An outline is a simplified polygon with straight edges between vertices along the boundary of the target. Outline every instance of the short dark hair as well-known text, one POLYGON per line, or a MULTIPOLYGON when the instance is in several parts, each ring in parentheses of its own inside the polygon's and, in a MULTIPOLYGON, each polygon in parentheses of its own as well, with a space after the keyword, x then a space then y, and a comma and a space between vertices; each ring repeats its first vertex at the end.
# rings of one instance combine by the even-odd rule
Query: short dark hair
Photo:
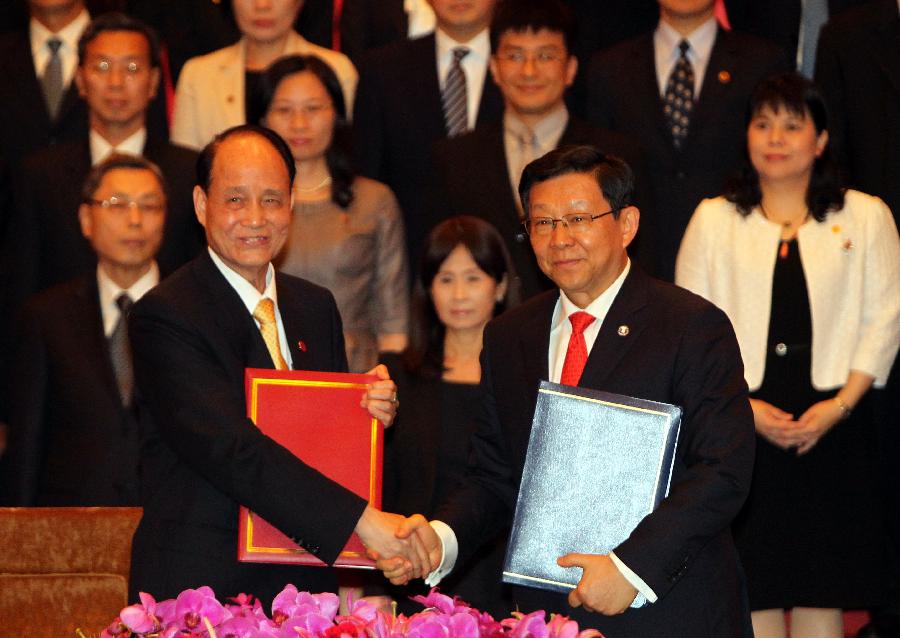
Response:
POLYGON ((493 225, 479 218, 468 216, 457 216, 443 221, 431 230, 425 242, 419 266, 419 273, 414 285, 412 295, 409 345, 404 352, 403 359, 407 369, 430 378, 439 378, 443 372, 444 345, 445 327, 438 318, 430 293, 430 288, 442 264, 457 246, 463 246, 469 251, 479 268, 498 283, 506 277, 507 289, 504 299, 496 304, 494 310, 495 316, 519 301, 517 281, 510 257, 502 237, 493 225))
POLYGON ((302 72, 310 72, 322 83, 331 100, 338 117, 332 135, 331 143, 325 154, 326 163, 332 180, 332 201, 345 210, 353 201, 353 183, 355 176, 352 164, 350 147, 350 129, 346 117, 346 110, 342 86, 332 67, 315 55, 295 55, 282 58, 273 63, 262 76, 258 103, 263 110, 250 121, 260 121, 268 111, 279 84, 287 77, 302 72))
POLYGON ((226 140, 232 137, 247 135, 255 135, 261 137, 272 145, 279 154, 284 162, 288 172, 290 185, 293 185, 296 174, 296 168, 290 148, 278 134, 268 128, 254 124, 244 124, 229 128, 215 136, 203 149, 197 159, 196 165, 197 183, 206 193, 209 189, 214 159, 220 145, 226 140))
POLYGON ((569 145, 560 147, 529 163, 523 171, 519 187, 519 193, 525 216, 529 217, 529 197, 531 189, 534 185, 563 175, 575 173, 590 174, 595 178, 604 197, 614 211, 613 217, 617 219, 622 208, 632 205, 634 190, 634 176, 632 170, 625 161, 614 156, 605 154, 595 147, 587 145, 569 145))
POLYGON ((152 172, 157 179, 164 194, 166 190, 166 183, 161 170, 157 165, 144 157, 130 154, 114 152, 102 161, 91 168, 83 183, 81 195, 83 203, 90 203, 99 187, 105 175, 112 170, 119 169, 146 170, 152 172))
POLYGON ((490 42, 492 51, 496 52, 503 34, 510 31, 520 33, 530 30, 536 33, 541 30, 562 33, 568 54, 571 53, 575 40, 576 26, 571 11, 567 5, 559 0, 503 0, 496 5, 490 27, 490 42))
MULTIPOLYGON (((818 88, 812 81, 797 73, 789 73, 769 77, 759 83, 751 95, 745 117, 745 130, 763 108, 770 108, 777 113, 783 108, 793 115, 811 118, 817 134, 828 130, 828 113, 825 100, 818 88)), ((806 203, 810 213, 816 221, 822 222, 829 212, 843 208, 845 191, 842 186, 838 167, 829 141, 824 150, 814 161, 806 196, 806 203)), ((738 173, 727 182, 724 191, 725 198, 735 204, 740 214, 749 215, 753 208, 760 204, 762 195, 759 183, 759 175, 751 163, 745 142, 743 163, 738 173)))
POLYGON ((144 36, 148 43, 151 67, 157 69, 160 65, 160 48, 159 39, 154 29, 145 23, 122 12, 108 12, 100 15, 93 19, 80 37, 77 48, 78 52, 79 65, 84 65, 86 50, 89 44, 102 33, 113 31, 126 31, 138 33, 144 36))

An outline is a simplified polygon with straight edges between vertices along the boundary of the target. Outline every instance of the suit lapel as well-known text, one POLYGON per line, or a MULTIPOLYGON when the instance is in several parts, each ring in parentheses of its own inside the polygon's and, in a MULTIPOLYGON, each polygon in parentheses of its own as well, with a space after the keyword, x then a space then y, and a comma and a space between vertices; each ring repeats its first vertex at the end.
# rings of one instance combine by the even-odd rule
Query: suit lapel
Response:
MULTIPOLYGON (((19 77, 17 84, 19 90, 16 99, 22 103, 26 111, 40 116, 43 123, 42 127, 48 129, 52 126, 41 86, 34 67, 34 63, 31 52, 30 38, 26 31, 17 41, 17 45, 11 48, 12 54, 7 65, 11 72, 19 77)), ((64 97, 64 103, 68 101, 69 90, 64 97)), ((63 110, 63 105, 61 105, 60 114, 63 110)))
POLYGON ((425 139, 441 139, 446 137, 446 128, 441 100, 441 92, 438 74, 435 35, 431 34, 422 38, 409 41, 408 57, 404 62, 406 67, 403 71, 405 79, 404 88, 412 93, 412 99, 408 102, 416 105, 416 112, 421 114, 422 121, 428 127, 423 133, 425 139), (426 130, 431 130, 432 134, 429 138, 426 130))
POLYGON ((210 312, 224 337, 223 343, 236 348, 235 354, 245 367, 264 368, 275 368, 258 328, 240 297, 227 281, 212 261, 206 249, 200 256, 192 263, 194 275, 199 280, 199 288, 207 295, 210 312))
POLYGON ((97 374, 110 399, 117 405, 121 405, 121 399, 110 357, 108 344, 104 331, 96 275, 92 273, 84 277, 75 290, 75 302, 68 309, 70 324, 75 332, 76 343, 84 344, 79 353, 84 359, 84 370, 89 374, 97 374))
POLYGON ((549 379, 549 371, 548 356, 551 325, 554 309, 559 298, 559 290, 551 290, 543 294, 539 304, 529 319, 521 327, 519 342, 523 366, 523 374, 526 382, 524 389, 534 402, 533 395, 539 381, 549 379))
POLYGON ((722 104, 727 102, 726 98, 731 89, 732 81, 741 71, 738 67, 738 60, 732 40, 727 33, 719 28, 701 86, 701 91, 690 120, 687 144, 697 135, 697 131, 703 130, 706 121, 716 113, 722 104))
POLYGON ((652 33, 644 36, 635 42, 632 52, 633 68, 635 72, 631 74, 631 86, 634 97, 633 104, 637 107, 644 104, 647 111, 644 117, 645 121, 654 123, 663 141, 662 146, 667 149, 672 149, 671 134, 663 112, 663 105, 660 96, 655 63, 653 38, 652 33))
POLYGON ((298 370, 313 370, 318 368, 313 361, 318 360, 316 349, 322 348, 323 344, 313 342, 308 331, 311 322, 306 316, 305 307, 302 299, 298 298, 293 288, 283 283, 284 279, 280 273, 276 273, 276 280, 279 302, 279 308, 289 350, 293 369, 298 370))
POLYGON ((647 324, 647 317, 638 312, 647 304, 646 276, 632 263, 631 268, 605 319, 590 353, 579 385, 586 387, 602 388, 633 344, 637 343, 647 324))
POLYGON ((886 0, 883 6, 883 18, 878 29, 872 33, 872 37, 868 39, 868 44, 873 53, 873 59, 887 78, 896 93, 900 94, 900 64, 896 64, 900 51, 900 17, 896 3, 892 0, 886 0))

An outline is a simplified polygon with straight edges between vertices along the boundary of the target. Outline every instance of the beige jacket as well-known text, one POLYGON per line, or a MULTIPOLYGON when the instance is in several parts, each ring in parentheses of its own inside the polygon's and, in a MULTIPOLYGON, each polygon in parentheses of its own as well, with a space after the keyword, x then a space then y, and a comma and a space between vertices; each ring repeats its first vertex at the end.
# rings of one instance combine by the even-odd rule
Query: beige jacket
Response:
MULTIPOLYGON (((205 146, 216 134, 230 127, 245 123, 245 104, 244 89, 245 67, 245 46, 243 38, 238 43, 189 60, 183 67, 177 86, 171 134, 171 142, 198 150, 205 146)), ((352 106, 358 75, 351 61, 344 54, 312 44, 295 32, 291 32, 285 46, 284 55, 314 54, 320 57, 332 67, 342 85, 348 113, 352 113, 352 106)))

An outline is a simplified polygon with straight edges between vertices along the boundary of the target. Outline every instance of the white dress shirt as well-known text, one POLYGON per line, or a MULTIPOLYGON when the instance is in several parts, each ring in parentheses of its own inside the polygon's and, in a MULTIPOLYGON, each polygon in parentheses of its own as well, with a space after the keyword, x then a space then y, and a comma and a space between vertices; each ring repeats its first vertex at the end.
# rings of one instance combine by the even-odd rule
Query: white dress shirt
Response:
MULTIPOLYGON (((274 267, 269 263, 266 275, 266 289, 261 293, 242 276, 230 268, 215 252, 212 248, 207 247, 213 262, 229 284, 239 296, 251 316, 262 299, 267 298, 273 301, 280 350, 289 369, 293 369, 291 354, 289 349, 278 302, 277 296, 274 267)), ((254 318, 255 323, 259 328, 259 322, 254 318)))
POLYGON ((159 268, 154 260, 149 270, 127 289, 120 288, 106 273, 100 265, 97 269, 97 277, 100 306, 103 324, 104 334, 107 338, 111 336, 120 319, 121 312, 116 302, 117 298, 123 293, 127 294, 133 302, 137 302, 141 297, 158 284, 159 280, 159 268))
POLYGON ((92 166, 99 164, 114 152, 142 156, 146 142, 147 136, 146 128, 143 127, 117 145, 113 146, 99 133, 93 129, 89 130, 89 142, 92 166))
POLYGON ((78 64, 77 45, 82 33, 90 22, 90 17, 86 8, 71 22, 55 34, 34 18, 30 19, 29 26, 29 31, 32 55, 36 76, 41 79, 51 56, 50 50, 46 43, 53 37, 59 38, 62 42, 58 51, 62 64, 62 77, 64 87, 68 87, 71 82, 78 64))
POLYGON ((465 44, 457 42, 439 28, 435 30, 436 40, 439 85, 443 89, 453 58, 453 49, 462 46, 468 48, 470 52, 460 63, 466 78, 468 129, 473 129, 476 122, 490 55, 490 44, 489 31, 485 29, 465 44))
MULTIPOLYGON (((580 308, 575 304, 562 292, 554 310, 551 322, 550 343, 548 353, 548 362, 549 380, 559 384, 569 341, 572 333, 571 323, 568 318, 573 312, 584 311, 596 318, 584 331, 585 344, 589 355, 609 310, 630 270, 630 260, 628 260, 623 271, 611 285, 585 308, 580 308)), ((427 585, 434 586, 454 568, 458 553, 458 542, 452 528, 441 521, 436 520, 430 522, 443 544, 442 564, 424 580, 427 585)), ((609 556, 621 573, 639 592, 630 606, 635 607, 643 606, 647 601, 656 603, 657 595, 643 580, 623 563, 612 551, 609 556)))
POLYGON ((688 41, 690 47, 687 53, 687 57, 693 67, 695 83, 694 90, 694 101, 698 100, 700 95, 704 76, 716 38, 718 26, 715 17, 711 17, 686 37, 677 32, 672 26, 661 20, 658 25, 653 38, 655 57, 655 65, 660 96, 664 96, 668 80, 681 54, 679 44, 683 39, 688 41))

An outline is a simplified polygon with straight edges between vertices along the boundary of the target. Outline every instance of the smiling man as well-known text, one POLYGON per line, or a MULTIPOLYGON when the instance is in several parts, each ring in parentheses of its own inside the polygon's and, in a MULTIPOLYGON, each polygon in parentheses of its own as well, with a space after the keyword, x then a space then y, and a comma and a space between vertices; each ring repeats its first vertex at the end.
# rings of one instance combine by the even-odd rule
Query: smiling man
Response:
POLYGON ((490 30, 492 52, 489 64, 492 79, 503 95, 505 107, 502 122, 487 124, 463 136, 441 141, 435 145, 430 172, 431 180, 428 196, 429 222, 434 224, 452 215, 469 214, 483 218, 498 228, 513 259, 523 299, 553 287, 553 283, 540 271, 521 227, 522 211, 516 194, 522 170, 530 161, 561 145, 577 143, 590 144, 627 159, 632 166, 640 167, 641 159, 636 145, 625 136, 592 127, 569 114, 564 98, 576 74, 579 62, 571 53, 574 25, 568 6, 556 0, 504 0, 496 9, 490 30))
POLYGON ((10 397, 10 442, 8 474, 2 482, 8 503, 20 506, 138 506, 138 431, 132 395, 133 385, 124 314, 128 307, 159 282, 159 272, 154 258, 162 239, 166 208, 165 190, 159 168, 142 158, 115 154, 94 168, 86 179, 77 218, 83 233, 96 253, 98 264, 94 272, 34 296, 26 305, 16 334, 10 397))
MULTIPOLYGON (((183 589, 206 584, 225 597, 247 591, 267 602, 289 582, 309 591, 335 591, 337 578, 331 569, 236 562, 238 505, 246 505, 325 562, 332 563, 354 530, 370 548, 384 555, 408 555, 411 543, 393 538, 399 518, 368 507, 366 501, 331 481, 260 432, 246 416, 244 373, 246 367, 346 372, 347 368, 341 321, 331 292, 305 281, 275 271, 271 262, 284 244, 292 213, 291 189, 296 167, 288 145, 271 130, 246 124, 221 133, 204 149, 198 161, 194 200, 197 217, 205 228, 208 250, 178 271, 135 306, 130 323, 139 400, 148 408, 142 438, 143 518, 134 538, 130 584, 133 600, 141 590, 163 598, 177 595, 183 589)), ((360 403, 389 426, 397 409, 396 390, 383 365, 371 371, 379 376, 360 403)))
MULTIPOLYGON (((632 203, 633 180, 629 166, 588 146, 568 146, 552 151, 525 167, 519 190, 526 215, 524 225, 541 270, 558 286, 493 320, 486 328, 481 363, 486 398, 473 442, 475 465, 465 485, 435 513, 446 553, 429 582, 439 581, 458 562, 468 560, 491 534, 510 523, 523 470, 540 379, 560 382, 564 370, 579 386, 682 406, 683 418, 669 495, 653 513, 644 518, 628 538, 607 555, 572 553, 556 558, 561 566, 584 570, 577 588, 568 596, 531 588, 515 587, 514 598, 522 613, 540 609, 574 616, 583 627, 595 627, 612 638, 716 638, 752 636, 744 583, 729 528, 749 489, 754 453, 754 428, 737 340, 725 314, 696 295, 646 276, 627 256, 626 249, 638 231, 640 212, 632 203), (582 371, 570 370, 581 354, 582 371)), ((410 525, 431 549, 441 547, 427 525, 410 525)), ((378 563, 394 581, 403 580, 405 571, 386 560, 378 563)))

